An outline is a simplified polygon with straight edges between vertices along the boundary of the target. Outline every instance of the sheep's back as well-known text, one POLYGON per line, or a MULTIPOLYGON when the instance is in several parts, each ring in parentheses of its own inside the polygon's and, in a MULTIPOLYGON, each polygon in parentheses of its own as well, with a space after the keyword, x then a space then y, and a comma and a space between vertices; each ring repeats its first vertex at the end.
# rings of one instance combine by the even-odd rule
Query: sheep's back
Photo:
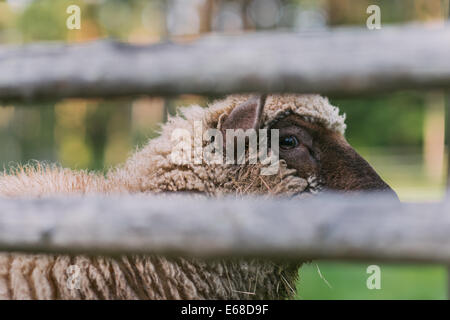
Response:
POLYGON ((280 265, 270 261, 244 260, 211 261, 205 262, 196 259, 174 258, 167 258, 156 256, 124 256, 113 258, 59 255, 15 254, 1 253, 0 258, 0 299, 276 299, 294 294, 298 265, 280 265))

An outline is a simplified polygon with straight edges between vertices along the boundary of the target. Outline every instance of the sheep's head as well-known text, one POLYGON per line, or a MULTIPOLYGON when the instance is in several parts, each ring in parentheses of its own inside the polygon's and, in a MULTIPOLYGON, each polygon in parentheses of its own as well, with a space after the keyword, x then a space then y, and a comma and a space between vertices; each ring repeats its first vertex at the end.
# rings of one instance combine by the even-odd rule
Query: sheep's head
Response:
POLYGON ((387 185, 369 164, 349 145, 343 134, 345 130, 344 116, 340 115, 338 109, 330 105, 327 99, 314 95, 282 95, 267 97, 263 96, 253 97, 235 107, 222 123, 220 128, 224 132, 228 129, 254 129, 263 128, 279 130, 279 157, 285 161, 288 168, 295 169, 297 176, 307 180, 314 189, 334 190, 347 192, 354 191, 382 191, 390 193, 396 196, 394 191, 387 185))

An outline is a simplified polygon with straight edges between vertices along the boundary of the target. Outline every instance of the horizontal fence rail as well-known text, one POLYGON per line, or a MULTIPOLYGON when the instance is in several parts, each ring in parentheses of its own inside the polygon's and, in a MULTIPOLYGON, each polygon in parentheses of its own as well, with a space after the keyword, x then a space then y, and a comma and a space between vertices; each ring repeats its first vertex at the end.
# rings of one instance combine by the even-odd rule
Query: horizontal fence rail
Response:
POLYGON ((132 45, 107 41, 102 41, 80 44, 33 44, 15 47, 7 46, 0 47, 0 101, 32 101, 42 99, 57 99, 71 97, 114 97, 146 94, 157 95, 173 95, 185 93, 204 94, 223 94, 252 91, 314 93, 351 96, 405 89, 450 89, 450 26, 423 26, 411 25, 370 31, 363 28, 345 28, 319 32, 294 33, 260 33, 235 36, 211 36, 189 43, 162 43, 145 46, 132 45))
POLYGON ((227 257, 255 257, 301 259, 346 259, 450 263, 450 202, 422 204, 400 203, 378 195, 366 195, 347 197, 325 194, 318 197, 305 199, 265 199, 253 198, 242 200, 228 198, 220 199, 199 199, 177 196, 135 196, 35 199, 31 200, 0 200, 0 251, 102 254, 125 254, 138 253, 191 256, 208 258, 227 257))

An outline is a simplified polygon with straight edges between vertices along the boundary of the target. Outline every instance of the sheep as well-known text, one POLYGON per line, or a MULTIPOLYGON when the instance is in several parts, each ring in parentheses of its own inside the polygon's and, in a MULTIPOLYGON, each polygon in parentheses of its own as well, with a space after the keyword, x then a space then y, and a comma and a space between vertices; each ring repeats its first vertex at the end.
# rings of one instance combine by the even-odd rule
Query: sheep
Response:
MULTIPOLYGON (((213 103, 207 108, 192 106, 182 109, 179 115, 172 117, 161 128, 160 136, 149 141, 147 145, 137 151, 122 165, 112 169, 105 175, 39 164, 32 167, 18 167, 13 174, 4 173, 0 180, 0 196, 9 198, 24 197, 45 197, 59 195, 138 193, 153 193, 187 192, 203 196, 242 195, 253 194, 279 196, 303 197, 328 189, 347 191, 364 190, 383 190, 395 194, 364 159, 355 152, 344 138, 345 118, 327 99, 318 95, 286 95, 263 96, 233 95, 213 103), (205 128, 214 128, 224 133, 230 129, 279 129, 280 160, 277 174, 260 176, 264 164, 220 164, 190 163, 176 164, 170 157, 177 142, 172 137, 174 131, 181 128, 194 134, 194 122, 199 120, 205 128)), ((152 255, 132 255, 117 257, 104 257, 100 256, 0 253, 0 299, 277 299, 295 296, 295 284, 301 262, 234 259, 204 261, 192 258, 170 258, 152 255)), ((224 134, 225 145, 228 137, 224 134)))

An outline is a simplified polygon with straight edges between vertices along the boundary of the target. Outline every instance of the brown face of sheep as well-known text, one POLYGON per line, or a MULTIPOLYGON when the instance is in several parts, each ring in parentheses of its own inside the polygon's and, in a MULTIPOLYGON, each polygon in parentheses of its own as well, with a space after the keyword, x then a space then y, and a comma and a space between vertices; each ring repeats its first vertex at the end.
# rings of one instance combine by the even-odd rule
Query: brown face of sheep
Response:
MULTIPOLYGON (((395 193, 381 178, 369 164, 349 144, 341 134, 326 128, 319 124, 307 122, 298 115, 291 114, 273 124, 270 129, 278 129, 280 140, 279 144, 280 158, 285 160, 289 168, 297 169, 297 175, 308 180, 314 177, 323 189, 348 192, 357 191, 380 191, 389 193, 398 198, 395 193)), ((260 127, 262 111, 265 100, 264 96, 254 98, 235 108, 222 125, 222 130, 231 129, 247 129, 252 128, 256 129, 260 127)))

